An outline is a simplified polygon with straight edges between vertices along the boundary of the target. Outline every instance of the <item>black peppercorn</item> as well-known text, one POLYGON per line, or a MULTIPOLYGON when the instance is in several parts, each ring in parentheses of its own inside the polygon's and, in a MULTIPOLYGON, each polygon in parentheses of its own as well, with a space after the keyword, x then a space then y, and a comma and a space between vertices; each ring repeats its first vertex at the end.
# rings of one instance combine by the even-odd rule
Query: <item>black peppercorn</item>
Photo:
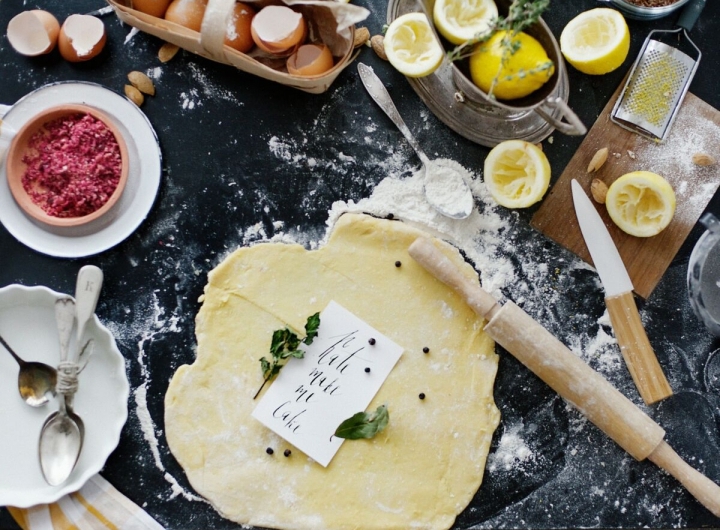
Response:
POLYGON ((370 367, 366 367, 365 370, 366 373, 370 373, 371 370, 370 367))
POLYGON ((402 264, 401 261, 399 261, 399 260, 395 262, 395 266, 399 268, 399 266, 400 268, 402 264))
POLYGON ((274 452, 274 450, 270 447, 269 446, 266 450, 266 452, 268 455, 272 455, 274 452))
POLYGON ((423 347, 422 349, 423 353, 428 354, 430 350, 429 347, 423 347))
POLYGON ((372 338, 370 338, 369 337, 368 342, 371 345, 375 345, 376 343, 376 339, 372 338))
POLYGON ((420 393, 418 397, 420 398, 418 399, 424 400, 426 396, 425 397, 425 393, 420 393))
POLYGON ((283 454, 284 454, 285 457, 289 457, 291 455, 291 451, 290 449, 286 449, 283 454))
POLYGON ((388 213, 386 217, 389 220, 393 220, 394 218, 394 214, 392 213, 388 213))

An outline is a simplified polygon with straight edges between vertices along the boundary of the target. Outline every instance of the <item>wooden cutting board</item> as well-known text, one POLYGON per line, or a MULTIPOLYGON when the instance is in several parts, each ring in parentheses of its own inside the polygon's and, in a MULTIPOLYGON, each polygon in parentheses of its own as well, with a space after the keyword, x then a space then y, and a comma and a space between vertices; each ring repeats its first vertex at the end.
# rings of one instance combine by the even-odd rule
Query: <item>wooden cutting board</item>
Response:
POLYGON ((702 167, 692 164, 692 155, 700 152, 710 154, 720 162, 720 112, 689 92, 679 111, 668 138, 664 143, 657 143, 619 127, 610 120, 611 110, 621 90, 622 84, 607 104, 575 154, 531 220, 531 225, 587 262, 592 263, 575 215, 570 184, 572 178, 576 179, 588 193, 593 178, 599 178, 608 185, 625 173, 640 170, 650 171, 664 176, 675 190, 677 203, 675 215, 669 226, 658 235, 650 238, 639 238, 623 233, 611 220, 604 205, 594 203, 605 222, 628 270, 637 294, 646 299, 650 295, 720 185, 720 165, 702 167), (607 147, 610 153, 606 163, 596 172, 587 174, 587 167, 594 154, 603 147, 607 147))

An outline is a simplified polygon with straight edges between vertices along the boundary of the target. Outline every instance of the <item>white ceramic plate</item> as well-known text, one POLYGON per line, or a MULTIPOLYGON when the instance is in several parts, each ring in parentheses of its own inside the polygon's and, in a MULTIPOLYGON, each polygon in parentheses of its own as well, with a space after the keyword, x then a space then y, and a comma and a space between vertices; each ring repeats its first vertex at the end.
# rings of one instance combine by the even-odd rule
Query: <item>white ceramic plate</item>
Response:
POLYGON ((107 114, 119 128, 127 143, 130 162, 128 182, 121 198, 107 214, 96 220, 80 227, 51 227, 27 217, 14 201, 8 186, 5 165, 0 166, 0 221, 15 238, 32 249, 51 256, 71 258, 84 257, 102 252, 120 243, 133 233, 147 216, 155 200, 161 180, 161 154, 156 134, 144 113, 126 98, 100 85, 83 82, 61 82, 44 86, 32 92, 10 107, 2 118, 4 126, 17 130, 39 111, 61 104, 80 103, 95 107, 107 114))
MULTIPOLYGON (((55 501, 64 495, 78 490, 90 477, 99 472, 118 443, 122 428, 127 418, 127 406, 129 386, 125 370, 125 363, 112 335, 95 316, 86 329, 87 337, 95 340, 94 349, 86 367, 79 376, 79 388, 74 400, 74 409, 84 422, 85 439, 78 463, 67 481, 58 487, 49 486, 44 480, 38 460, 38 444, 41 428, 46 418, 59 407, 54 397, 45 407, 31 408, 20 397, 17 387, 18 365, 0 344, 0 436, 0 506, 26 507, 55 501)), ((27 361, 41 361, 56 367, 59 360, 59 341, 54 312, 54 302, 64 296, 45 287, 30 287, 11 285, 0 289, 0 334, 16 352, 27 361)))

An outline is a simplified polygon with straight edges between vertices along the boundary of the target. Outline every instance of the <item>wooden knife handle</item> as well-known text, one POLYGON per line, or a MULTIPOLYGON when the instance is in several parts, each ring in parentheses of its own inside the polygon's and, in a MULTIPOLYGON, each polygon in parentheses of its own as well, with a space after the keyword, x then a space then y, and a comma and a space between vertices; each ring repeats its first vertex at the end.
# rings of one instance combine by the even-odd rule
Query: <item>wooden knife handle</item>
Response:
POLYGON ((605 299, 613 329, 623 357, 642 399, 647 404, 651 404, 670 396, 673 392, 656 357, 641 321, 632 292, 628 292, 605 299))
POLYGON ((664 440, 651 454, 648 458, 657 465, 665 470, 678 480, 697 500, 717 517, 720 517, 720 487, 716 484, 686 463, 664 440))

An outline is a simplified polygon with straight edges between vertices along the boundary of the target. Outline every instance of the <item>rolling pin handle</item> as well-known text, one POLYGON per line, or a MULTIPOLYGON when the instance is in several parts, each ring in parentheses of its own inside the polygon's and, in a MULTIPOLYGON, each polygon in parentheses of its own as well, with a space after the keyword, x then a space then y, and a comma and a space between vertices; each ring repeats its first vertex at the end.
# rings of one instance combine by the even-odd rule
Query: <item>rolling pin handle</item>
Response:
POLYGON ((451 262, 449 258, 442 253, 429 238, 419 237, 411 244, 408 250, 409 254, 424 268, 439 280, 453 289, 464 298, 467 304, 478 314, 487 320, 491 319, 500 307, 493 296, 481 288, 477 282, 473 282, 463 275, 456 265, 451 262))
POLYGON ((648 459, 666 471, 674 477, 704 506, 717 517, 720 517, 720 487, 708 478, 690 466, 663 440, 654 451, 649 455, 648 459))

